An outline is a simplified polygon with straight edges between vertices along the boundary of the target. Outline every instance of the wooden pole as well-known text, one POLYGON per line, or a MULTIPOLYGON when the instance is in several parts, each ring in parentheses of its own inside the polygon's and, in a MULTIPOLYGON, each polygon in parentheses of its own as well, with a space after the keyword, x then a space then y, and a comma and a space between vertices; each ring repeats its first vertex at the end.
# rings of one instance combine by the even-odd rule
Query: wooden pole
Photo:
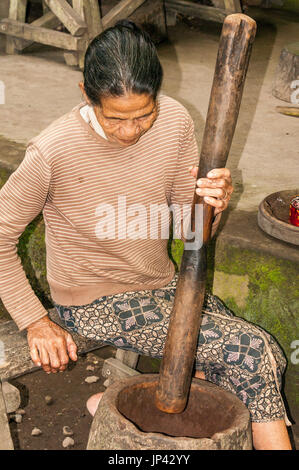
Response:
MULTIPOLYGON (((169 413, 179 413, 183 411, 186 405, 189 393, 201 319, 201 314, 205 291, 207 264, 207 245, 209 241, 214 209, 209 205, 203 204, 203 242, 200 248, 185 250, 183 255, 173 308, 168 331, 159 377, 159 381, 156 393, 156 406, 162 411, 169 413)), ((204 134, 197 178, 205 177, 211 169, 225 167, 236 124, 253 41, 255 36, 256 24, 254 20, 244 14, 233 14, 226 17, 223 26, 220 41, 204 134)), ((193 204, 191 221, 193 231, 195 220, 195 205, 202 203, 202 199, 195 194, 193 204)))
MULTIPOLYGON (((18 21, 25 22, 27 5, 27 0, 10 0, 9 13, 9 18, 18 21)), ((6 42, 6 54, 18 54, 18 48, 22 46, 23 42, 20 40, 13 37, 7 37, 6 42)))

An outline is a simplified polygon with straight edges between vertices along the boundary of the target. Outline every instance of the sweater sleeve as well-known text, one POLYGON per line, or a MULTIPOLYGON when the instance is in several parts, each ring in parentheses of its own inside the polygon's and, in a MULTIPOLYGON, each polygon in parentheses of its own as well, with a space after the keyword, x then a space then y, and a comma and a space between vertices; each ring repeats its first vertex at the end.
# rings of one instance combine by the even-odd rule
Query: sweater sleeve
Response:
MULTIPOLYGON (((180 144, 177 167, 171 193, 171 205, 177 205, 182 208, 179 212, 174 211, 174 215, 176 215, 175 225, 180 224, 183 218, 183 212, 182 205, 191 205, 192 203, 194 194, 196 181, 194 177, 190 175, 189 167, 194 166, 198 166, 199 160, 199 154, 194 129, 194 123, 189 115, 184 127, 180 144)), ((221 214, 217 214, 213 221, 211 234, 212 238, 215 234, 219 225, 221 214)))
POLYGON ((29 283, 17 252, 17 246, 18 240, 28 224, 42 211, 48 193, 51 175, 50 167, 35 147, 31 144, 27 149, 24 159, 17 169, 9 178, 0 191, 0 295, 2 302, 20 330, 24 329, 29 325, 47 314, 47 310, 43 306, 35 294, 29 283))

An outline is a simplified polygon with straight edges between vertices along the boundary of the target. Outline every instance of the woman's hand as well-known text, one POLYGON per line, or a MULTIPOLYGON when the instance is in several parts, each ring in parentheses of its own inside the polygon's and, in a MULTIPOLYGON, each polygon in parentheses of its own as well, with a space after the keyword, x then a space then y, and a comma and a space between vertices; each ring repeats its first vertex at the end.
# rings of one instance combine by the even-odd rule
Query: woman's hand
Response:
MULTIPOLYGON (((200 196, 202 196, 205 202, 215 207, 214 216, 221 212, 225 210, 228 206, 229 201, 233 190, 231 175, 230 170, 226 168, 218 168, 212 170, 208 173, 206 178, 201 178, 197 180, 196 187, 196 193, 200 196)), ((198 167, 194 166, 189 169, 192 176, 197 177, 198 167)))
POLYGON ((54 373, 65 370, 70 358, 75 362, 77 359, 77 347, 70 334, 50 320, 47 316, 45 316, 27 327, 27 337, 32 360, 36 366, 41 366, 45 372, 49 373, 53 372, 54 373))

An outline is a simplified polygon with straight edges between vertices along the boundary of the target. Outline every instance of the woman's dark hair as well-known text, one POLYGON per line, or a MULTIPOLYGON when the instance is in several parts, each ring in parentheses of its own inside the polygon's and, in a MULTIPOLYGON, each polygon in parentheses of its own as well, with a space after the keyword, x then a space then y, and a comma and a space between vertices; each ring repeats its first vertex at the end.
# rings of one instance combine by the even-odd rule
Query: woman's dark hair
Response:
POLYGON ((132 92, 138 94, 150 94, 155 99, 160 89, 163 76, 162 68, 157 53, 155 46, 148 34, 143 31, 132 22, 126 20, 122 20, 93 39, 86 52, 84 66, 84 83, 85 91, 92 104, 96 105, 100 104, 101 96, 122 96, 127 92, 132 92))

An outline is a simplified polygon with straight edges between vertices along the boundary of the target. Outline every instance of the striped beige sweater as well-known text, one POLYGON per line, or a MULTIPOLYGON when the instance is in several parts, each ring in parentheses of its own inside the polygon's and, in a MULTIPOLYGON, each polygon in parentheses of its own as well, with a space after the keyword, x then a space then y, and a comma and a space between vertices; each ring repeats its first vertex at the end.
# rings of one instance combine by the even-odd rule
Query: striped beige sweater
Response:
POLYGON ((29 143, 25 158, 0 191, 0 297, 11 316, 21 330, 48 313, 33 291, 27 279, 18 256, 16 246, 19 238, 28 224, 42 211, 46 229, 47 265, 47 276, 53 301, 66 306, 87 304, 101 296, 128 291, 157 288, 166 285, 174 275, 174 267, 167 254, 167 239, 151 237, 144 222, 142 236, 137 225, 137 238, 125 236, 123 214, 127 214, 126 227, 133 221, 133 228, 141 206, 149 222, 151 204, 186 204, 192 201, 194 189, 194 179, 189 173, 188 168, 199 161, 192 120, 184 107, 171 98, 162 95, 159 99, 159 114, 151 129, 144 134, 135 145, 123 148, 102 138, 85 122, 80 113, 81 104, 53 123, 29 143), (101 233, 105 228, 114 229, 114 238, 104 239, 101 233), (110 212, 102 212, 103 207, 109 208, 110 212))

